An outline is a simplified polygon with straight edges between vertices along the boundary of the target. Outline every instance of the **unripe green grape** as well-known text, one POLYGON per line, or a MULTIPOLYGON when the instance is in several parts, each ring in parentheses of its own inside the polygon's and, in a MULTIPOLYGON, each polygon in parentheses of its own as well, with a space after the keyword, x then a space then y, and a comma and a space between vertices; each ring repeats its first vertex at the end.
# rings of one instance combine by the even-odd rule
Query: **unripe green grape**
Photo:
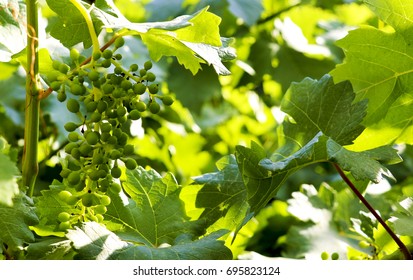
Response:
POLYGON ((82 199, 82 203, 85 207, 89 207, 93 205, 93 200, 94 196, 90 193, 87 193, 83 195, 81 199, 82 199))
POLYGON ((94 170, 89 173, 89 178, 93 181, 98 181, 96 180, 100 179, 100 177, 98 171, 99 170, 94 170))
POLYGON ((148 86, 148 89, 151 94, 155 94, 158 93, 159 89, 158 84, 152 84, 148 86))
POLYGON ((68 135, 68 140, 71 142, 77 142, 79 139, 79 134, 77 132, 73 131, 74 132, 70 132, 68 135))
POLYGON ((329 254, 328 253, 324 251, 324 252, 321 253, 321 259, 323 260, 327 260, 329 258, 329 254))
POLYGON ((112 57, 117 60, 121 60, 122 59, 122 55, 118 53, 119 54, 116 54, 112 57))
POLYGON ((75 95, 83 95, 86 91, 85 87, 83 85, 76 83, 72 83, 70 86, 70 92, 75 95))
POLYGON ((152 61, 149 60, 145 62, 144 65, 145 70, 147 70, 151 69, 153 65, 152 66, 152 61))
POLYGON ((99 80, 100 76, 98 71, 96 70, 92 70, 88 73, 88 77, 91 81, 95 81, 99 80))
POLYGON ((58 174, 63 178, 67 178, 68 176, 72 171, 70 169, 64 168, 63 168, 61 172, 58 174))
POLYGON ((98 132, 94 131, 92 131, 88 132, 85 136, 85 138, 86 140, 89 145, 96 145, 99 141, 100 136, 98 132))
POLYGON ((106 84, 104 85, 103 85, 102 89, 103 93, 108 94, 112 93, 114 90, 114 86, 110 84, 106 84))
POLYGON ((59 81, 53 81, 50 85, 50 86, 54 91, 58 91, 61 87, 62 83, 59 81))
POLYGON ((121 157, 121 152, 118 150, 115 149, 111 151, 109 155, 109 158, 113 160, 118 159, 121 157))
POLYGON ((60 102, 64 102, 67 98, 67 96, 64 90, 60 90, 57 94, 57 100, 60 102))
POLYGON ((100 113, 96 111, 94 112, 93 112, 90 118, 91 121, 94 122, 99 122, 101 119, 101 113, 100 113))
POLYGON ((79 125, 73 122, 69 122, 65 124, 64 127, 66 131, 71 132, 77 129, 78 126, 79 128, 79 125))
POLYGON ((172 105, 174 101, 173 98, 167 95, 168 96, 164 96, 162 99, 163 104, 167 106, 171 106, 172 105))
POLYGON ((334 260, 338 260, 339 258, 339 254, 336 252, 335 252, 331 255, 331 259, 334 260))
POLYGON ((136 106, 135 106, 138 111, 142 112, 146 111, 147 107, 147 105, 143 102, 141 101, 137 103, 136 106))
POLYGON ((106 206, 108 206, 111 202, 111 201, 110 197, 106 195, 102 195, 99 199, 101 205, 106 206))
POLYGON ((109 144, 113 145, 117 144, 117 137, 113 135, 109 137, 106 142, 109 144))
POLYGON ((117 193, 121 192, 121 188, 120 184, 113 182, 112 183, 109 187, 109 188, 112 192, 117 193))
POLYGON ((79 148, 79 152, 80 150, 81 155, 85 157, 90 155, 93 150, 93 149, 89 144, 86 143, 82 144, 79 148))
POLYGON ((100 100, 99 101, 97 106, 97 110, 99 113, 103 113, 108 107, 108 105, 106 101, 100 100))
POLYGON ((110 67, 112 63, 111 58, 110 59, 106 59, 102 61, 101 66, 105 68, 109 68, 110 67))
POLYGON ((119 178, 120 177, 122 173, 121 169, 117 166, 114 166, 111 171, 111 175, 115 178, 119 178))
POLYGON ((103 215, 99 214, 96 214, 95 216, 97 220, 98 223, 101 223, 104 219, 103 215))
POLYGON ((72 193, 66 190, 62 190, 64 191, 60 191, 58 195, 59 198, 63 201, 67 202, 70 197, 72 197, 72 193))
POLYGON ((91 101, 86 104, 86 108, 87 112, 92 112, 96 111, 98 104, 98 102, 92 101, 91 101))
POLYGON ((130 144, 129 144, 125 146, 123 150, 123 154, 126 155, 132 155, 134 152, 134 146, 130 144))
POLYGON ((127 133, 122 133, 118 138, 117 143, 119 144, 117 145, 124 146, 126 145, 128 140, 128 136, 127 133))
POLYGON ((73 172, 67 177, 67 181, 72 185, 75 185, 79 183, 81 179, 80 174, 77 172, 73 172))
POLYGON ((64 222, 69 221, 69 220, 71 217, 72 216, 68 213, 66 212, 62 212, 58 214, 58 219, 60 222, 64 222))
POLYGON ((123 37, 119 37, 115 40, 114 45, 116 48, 120 48, 124 45, 125 41, 123 37))
POLYGON ((140 69, 139 72, 140 77, 141 77, 145 76, 147 72, 146 69, 140 69))
POLYGON ((103 214, 107 212, 107 207, 103 205, 98 205, 93 208, 95 213, 98 214, 103 214))
POLYGON ((98 153, 94 153, 92 160, 92 163, 95 164, 102 164, 104 162, 105 158, 102 154, 98 153))
POLYGON ((132 83, 128 80, 123 80, 121 83, 121 85, 122 89, 126 90, 126 91, 132 88, 132 83))
POLYGON ((79 112, 80 108, 79 102, 77 100, 73 99, 69 99, 67 102, 67 108, 70 112, 75 113, 79 112))
POLYGON ((137 166, 137 164, 135 160, 131 158, 129 158, 124 162, 126 167, 126 168, 130 170, 134 170, 137 166))
POLYGON ((132 64, 129 69, 131 71, 129 72, 134 72, 138 70, 139 68, 140 67, 136 64, 132 64))
POLYGON ((149 109, 151 113, 156 114, 160 111, 160 106, 156 101, 152 101, 149 106, 149 109))
POLYGON ((118 107, 116 110, 118 118, 119 117, 121 117, 125 115, 127 111, 125 107, 123 106, 118 107))
POLYGON ((72 157, 78 160, 79 160, 81 156, 81 152, 80 152, 79 148, 74 148, 73 150, 72 148, 71 155, 72 157))
POLYGON ((123 73, 123 69, 121 67, 117 66, 116 66, 114 70, 114 73, 119 75, 123 73))
POLYGON ((112 125, 110 123, 104 122, 106 123, 101 123, 100 126, 101 131, 104 132, 110 132, 112 129, 112 125))
POLYGON ((106 177, 108 173, 109 172, 103 169, 99 169, 98 172, 99 179, 100 178, 102 179, 106 177))
POLYGON ((55 71, 51 71, 51 72, 47 74, 47 80, 51 83, 55 81, 58 81, 58 78, 61 74, 55 71))
POLYGON ((92 56, 93 60, 99 60, 101 58, 102 54, 100 50, 99 51, 93 52, 92 56))
POLYGON ((70 51, 70 57, 72 61, 77 61, 79 59, 80 55, 79 51, 77 49, 73 48, 70 51))
POLYGON ((70 154, 72 150, 72 149, 77 148, 78 148, 78 144, 73 142, 69 143, 65 146, 65 152, 68 154, 70 154))
POLYGON ((70 69, 69 65, 62 63, 59 67, 59 72, 64 73, 62 74, 67 74, 70 69))
POLYGON ((146 90, 146 86, 142 83, 137 83, 133 85, 133 92, 137 95, 142 95, 146 90))
POLYGON ((75 205, 79 200, 79 198, 75 196, 70 196, 72 197, 69 197, 66 201, 67 204, 71 205, 75 205))
POLYGON ((71 226, 70 222, 68 221, 64 222, 63 222, 59 224, 59 230, 64 230, 62 231, 69 229, 71 226))
POLYGON ((107 49, 103 51, 102 56, 106 59, 111 59, 113 55, 113 52, 109 49, 107 49))
POLYGON ((135 109, 131 111, 128 116, 129 116, 129 118, 133 120, 137 120, 140 119, 141 115, 139 111, 136 109, 135 109))
POLYGON ((150 82, 151 82, 155 81, 156 77, 154 73, 150 72, 147 72, 146 75, 146 80, 150 82))

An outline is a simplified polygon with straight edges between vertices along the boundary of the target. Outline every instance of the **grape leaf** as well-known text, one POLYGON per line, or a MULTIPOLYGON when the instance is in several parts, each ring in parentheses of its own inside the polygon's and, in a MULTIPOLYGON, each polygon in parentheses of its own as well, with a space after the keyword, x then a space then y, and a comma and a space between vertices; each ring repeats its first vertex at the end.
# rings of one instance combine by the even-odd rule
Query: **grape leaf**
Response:
POLYGON ((50 237, 52 238, 45 238, 40 241, 31 243, 27 246, 26 251, 27 249, 27 255, 25 255, 25 259, 32 260, 72 260, 75 253, 71 245, 71 241, 65 238, 50 237))
POLYGON ((26 17, 25 19, 26 10, 25 1, 19 0, 1 0, 0 3, 0 61, 6 62, 10 61, 12 55, 19 52, 26 47, 26 28, 27 24, 25 23, 26 17))
POLYGON ((76 228, 68 231, 67 236, 73 243, 74 248, 76 249, 78 254, 75 258, 82 259, 91 259, 104 260, 108 259, 121 260, 131 259, 135 260, 139 259, 144 260, 158 260, 167 259, 180 260, 219 259, 232 259, 231 251, 225 247, 223 241, 217 241, 226 231, 216 232, 198 240, 192 241, 184 240, 172 246, 160 248, 138 245, 124 241, 118 236, 104 227, 104 226, 94 222, 83 223, 80 228, 76 228))
POLYGON ((19 192, 19 190, 16 178, 20 173, 16 165, 10 158, 8 154, 9 147, 5 139, 0 136, 0 171, 1 169, 0 176, 0 191, 1 195, 0 198, 0 205, 12 206, 13 202, 12 200, 19 192))
POLYGON ((12 207, 0 205, 0 244, 5 244, 13 250, 23 246, 25 244, 34 241, 34 234, 29 228, 30 225, 34 225, 38 223, 38 219, 32 206, 32 201, 28 197, 22 194, 13 198, 13 205, 12 207))
POLYGON ((218 171, 206 174, 192 178, 195 184, 202 185, 202 188, 197 192, 195 206, 203 211, 198 220, 205 220, 205 227, 208 228, 208 232, 213 232, 219 229, 224 228, 233 231, 238 231, 245 221, 250 219, 249 215, 249 206, 246 199, 246 189, 244 184, 235 158, 232 154, 221 159, 217 163, 218 171))
POLYGON ((367 126, 373 126, 360 141, 361 145, 373 141, 380 145, 404 141, 413 142, 405 135, 412 131, 412 114, 397 114, 400 110, 411 111, 412 98, 410 94, 413 90, 411 81, 413 77, 411 69, 413 65, 411 42, 413 26, 411 17, 413 6, 409 3, 401 1, 365 0, 369 7, 377 14, 379 18, 393 27, 396 31, 390 32, 370 27, 362 27, 352 31, 344 38, 338 41, 337 45, 344 50, 346 57, 343 63, 337 66, 331 73, 337 82, 350 80, 356 93, 356 100, 369 99, 366 119, 362 122, 367 126), (383 137, 376 136, 383 131, 383 137))
POLYGON ((133 171, 127 171, 127 179, 123 184, 123 188, 130 198, 123 198, 118 195, 112 194, 112 203, 108 206, 108 210, 105 215, 105 219, 110 221, 109 230, 116 230, 116 233, 123 239, 137 243, 155 247, 165 243, 172 244, 177 237, 182 234, 188 234, 196 236, 198 233, 198 227, 196 222, 191 222, 186 214, 183 201, 179 199, 180 188, 177 184, 173 175, 168 173, 163 178, 154 170, 147 171, 139 167, 133 171))
POLYGON ((400 162, 400 158, 394 149, 386 146, 362 152, 355 152, 346 149, 343 145, 350 144, 363 130, 361 123, 364 115, 366 102, 362 101, 353 104, 354 95, 348 82, 333 84, 331 76, 326 75, 318 81, 307 78, 300 83, 293 83, 284 98, 281 107, 290 116, 283 123, 284 134, 286 139, 283 145, 268 158, 265 152, 257 143, 252 143, 251 148, 237 146, 235 155, 248 192, 248 199, 253 211, 260 209, 266 205, 273 197, 287 177, 296 171, 310 164, 321 162, 335 162, 345 170, 350 171, 356 180, 369 180, 377 182, 384 176, 391 176, 390 171, 381 164, 392 164, 400 162))

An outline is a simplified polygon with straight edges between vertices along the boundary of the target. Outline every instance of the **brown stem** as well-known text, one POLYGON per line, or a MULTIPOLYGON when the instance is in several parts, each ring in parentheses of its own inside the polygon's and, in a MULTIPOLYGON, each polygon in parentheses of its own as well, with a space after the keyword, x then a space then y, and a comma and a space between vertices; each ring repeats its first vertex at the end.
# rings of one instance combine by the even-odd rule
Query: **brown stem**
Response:
POLYGON ((406 246, 393 231, 385 222, 376 211, 368 202, 355 186, 345 174, 338 164, 334 163, 333 164, 334 166, 336 170, 337 170, 341 177, 356 195, 360 200, 368 209, 375 217, 378 221, 385 229, 395 242, 396 242, 404 256, 406 260, 412 260, 413 258, 408 249, 406 246))

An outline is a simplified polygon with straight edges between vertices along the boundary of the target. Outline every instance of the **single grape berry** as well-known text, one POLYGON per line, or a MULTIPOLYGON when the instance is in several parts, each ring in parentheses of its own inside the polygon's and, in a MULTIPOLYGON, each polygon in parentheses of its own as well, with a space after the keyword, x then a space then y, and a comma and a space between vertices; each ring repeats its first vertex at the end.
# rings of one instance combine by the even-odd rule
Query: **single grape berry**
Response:
POLYGON ((80 174, 77 172, 73 172, 67 177, 67 181, 72 185, 75 185, 79 183, 81 178, 80 179, 80 174))
POLYGON ((94 131, 92 131, 88 132, 85 136, 85 138, 86 140, 89 145, 96 145, 99 141, 100 136, 98 132, 94 131))
POLYGON ((101 58, 102 54, 100 51, 97 51, 93 53, 92 56, 93 60, 99 60, 101 58))
POLYGON ((339 254, 336 252, 335 252, 331 255, 331 259, 334 260, 338 260, 339 258, 339 254))
POLYGON ((159 89, 158 84, 152 84, 148 86, 148 89, 151 94, 155 94, 158 93, 159 89))
POLYGON ((146 86, 142 83, 137 83, 135 84, 134 84, 132 88, 133 88, 133 92, 137 95, 141 95, 145 93, 146 89, 146 86))
POLYGON ((77 132, 73 131, 69 133, 68 136, 68 140, 71 142, 77 142, 79 139, 79 134, 77 132))
POLYGON ((130 115, 128 115, 131 120, 136 120, 140 119, 141 115, 139 111, 136 109, 132 110, 129 114, 130 115))
POLYGON ((328 253, 324 251, 324 252, 321 253, 321 259, 323 260, 327 260, 329 258, 329 254, 328 253))
POLYGON ((66 64, 62 63, 59 67, 59 72, 64 73, 62 74, 67 74, 70 69, 70 67, 66 64))
POLYGON ((114 44, 116 48, 120 48, 124 45, 125 41, 123 37, 119 37, 115 40, 114 44))
POLYGON ((59 224, 59 230, 64 230, 62 231, 69 229, 71 226, 70 222, 68 221, 64 222, 63 222, 59 224))
POLYGON ((82 85, 77 83, 72 83, 70 86, 70 92, 74 95, 82 95, 86 92, 86 88, 82 85))
POLYGON ((107 207, 103 205, 98 205, 93 208, 96 215, 97 214, 103 214, 107 212, 107 207))
POLYGON ((137 164, 135 160, 131 158, 128 158, 125 162, 125 164, 126 168, 130 170, 134 170, 137 166, 137 164))
POLYGON ((135 106, 135 107, 139 112, 143 112, 146 111, 147 107, 147 105, 143 102, 142 101, 138 102, 135 106))
POLYGON ((60 102, 64 102, 67 98, 67 96, 64 90, 60 90, 57 94, 57 100, 60 102))
POLYGON ((80 55, 79 51, 77 49, 73 48, 70 51, 70 57, 72 61, 77 61, 79 59, 80 55))
POLYGON ((110 197, 106 195, 102 195, 99 199, 101 205, 106 206, 108 206, 111 202, 111 201, 110 197))
POLYGON ((156 101, 152 101, 149 106, 149 109, 151 113, 156 114, 160 111, 160 106, 156 101))
POLYGON ((77 100, 73 99, 69 99, 66 104, 67 108, 70 112, 75 113, 79 112, 80 108, 79 102, 77 100))
POLYGON ((68 191, 64 190, 62 191, 60 191, 58 195, 59 198, 63 201, 67 202, 70 197, 72 197, 72 193, 68 191))
POLYGON ((145 62, 144 65, 145 70, 148 70, 152 68, 152 66, 153 66, 151 61, 149 60, 145 62))
POLYGON ((129 69, 130 69, 131 72, 134 72, 138 70, 139 68, 140 67, 136 64, 132 64, 129 69))
POLYGON ((59 212, 58 219, 60 222, 64 222, 69 221, 69 220, 71 216, 69 213, 65 212, 61 212, 60 214, 59 212))
POLYGON ((64 127, 66 131, 71 132, 75 130, 76 130, 79 125, 73 122, 69 122, 65 124, 64 127))
POLYGON ((104 50, 102 54, 103 58, 107 59, 111 59, 113 55, 113 52, 111 50, 107 49, 105 50, 104 50))
POLYGON ((53 81, 50 85, 50 86, 54 91, 58 91, 61 87, 62 83, 59 81, 53 81))
POLYGON ((150 82, 151 82, 155 81, 156 77, 154 73, 150 72, 147 72, 146 75, 146 80, 150 82))
POLYGON ((59 72, 60 67, 62 64, 63 63, 57 60, 53 60, 52 65, 53 69, 58 70, 59 72))
POLYGON ((91 81, 95 81, 99 80, 100 76, 98 71, 94 70, 92 70, 88 73, 88 77, 91 81))
POLYGON ((163 97, 162 96, 162 100, 163 104, 167 106, 171 106, 172 105, 174 101, 172 97, 168 95, 163 97))
POLYGON ((116 192, 114 193, 118 193, 121 192, 121 188, 122 189, 120 185, 120 184, 113 182, 109 187, 111 191, 116 192))
POLYGON ((117 166, 114 166, 111 171, 111 175, 115 178, 119 178, 120 177, 122 172, 121 173, 121 169, 117 166))
POLYGON ((94 196, 90 193, 87 193, 82 196, 82 203, 85 207, 89 207, 93 205, 93 200, 94 196))

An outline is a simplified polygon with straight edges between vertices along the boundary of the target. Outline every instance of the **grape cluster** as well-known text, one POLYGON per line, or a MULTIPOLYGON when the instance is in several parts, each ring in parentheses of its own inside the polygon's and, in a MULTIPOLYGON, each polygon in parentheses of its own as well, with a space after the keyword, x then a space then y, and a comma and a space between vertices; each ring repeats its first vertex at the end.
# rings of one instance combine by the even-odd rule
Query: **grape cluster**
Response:
POLYGON ((67 186, 73 187, 72 191, 65 190, 60 192, 59 197, 68 204, 82 210, 77 214, 63 212, 59 214, 58 219, 60 223, 59 228, 65 230, 78 220, 87 220, 102 221, 106 208, 110 203, 110 198, 106 193, 108 189, 118 193, 122 190, 118 180, 122 175, 121 164, 132 170, 137 167, 137 163, 133 157, 134 153, 134 146, 128 143, 128 137, 125 127, 128 120, 138 120, 145 111, 156 114, 160 111, 161 105, 170 106, 174 100, 168 95, 160 94, 155 74, 151 72, 152 62, 147 60, 141 69, 136 63, 131 65, 126 69, 121 63, 122 55, 116 51, 125 44, 123 37, 118 37, 114 43, 113 49, 108 49, 94 53, 87 63, 75 48, 71 50, 70 56, 73 63, 72 67, 59 61, 53 61, 54 72, 48 78, 51 88, 57 92, 57 97, 60 102, 66 102, 67 110, 79 117, 79 122, 67 122, 64 126, 68 133, 69 142, 64 148, 67 160, 61 171, 61 175, 67 186))

